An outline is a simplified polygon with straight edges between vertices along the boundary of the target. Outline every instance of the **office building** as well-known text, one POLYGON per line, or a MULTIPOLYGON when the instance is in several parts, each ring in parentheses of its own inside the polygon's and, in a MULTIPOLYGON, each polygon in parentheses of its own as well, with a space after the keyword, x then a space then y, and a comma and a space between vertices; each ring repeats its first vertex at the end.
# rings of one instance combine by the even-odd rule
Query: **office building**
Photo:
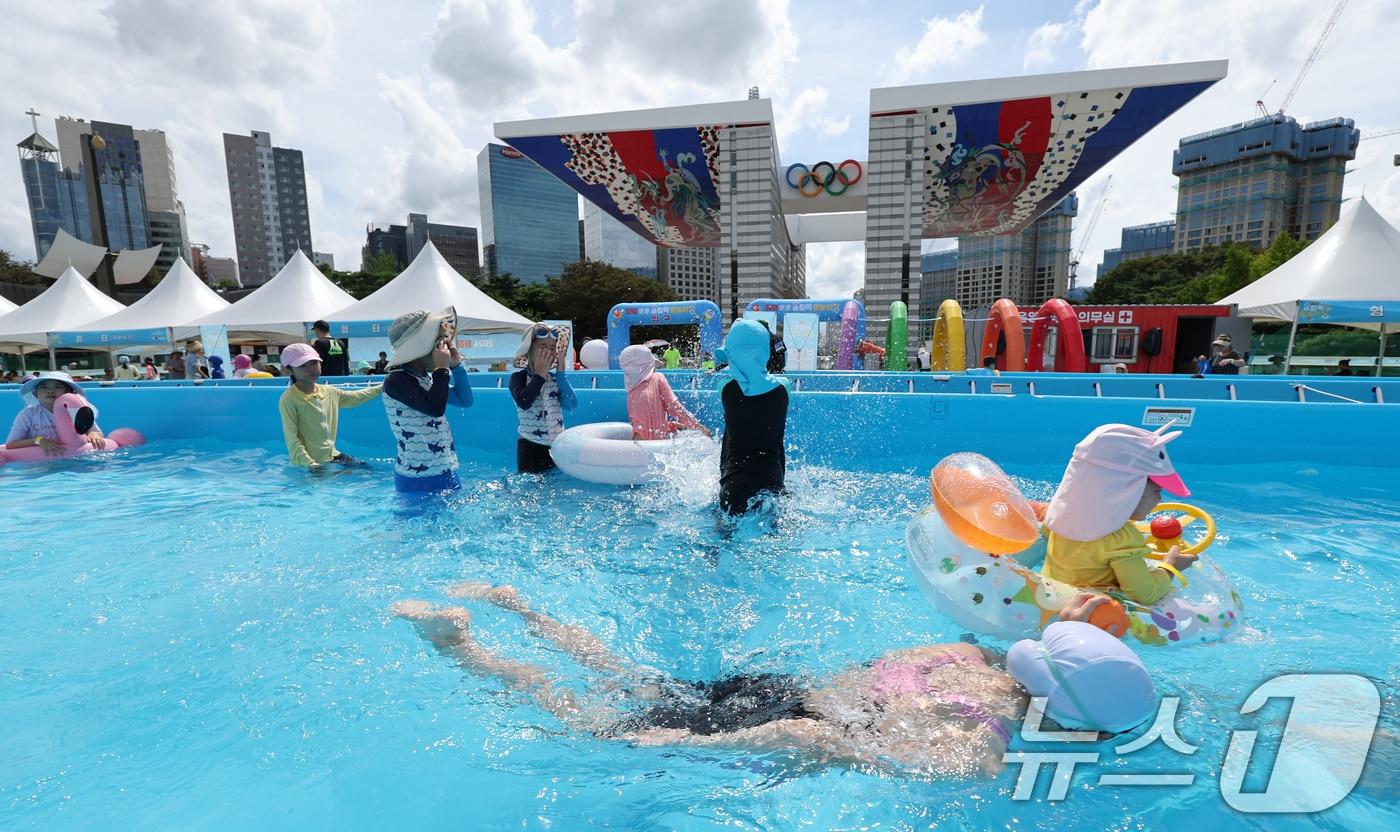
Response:
POLYGON ((1120 247, 1103 251, 1103 258, 1097 269, 1096 278, 1101 278, 1121 262, 1131 260, 1174 253, 1175 221, 1164 221, 1155 223, 1126 227, 1121 230, 1120 247))
POLYGON ((53 243, 59 228, 80 239, 87 239, 90 235, 87 219, 87 201, 81 180, 61 169, 58 159, 58 148, 38 133, 37 129, 18 144, 19 158, 30 214, 36 254, 35 261, 42 260, 53 243))
POLYGON ((185 207, 178 197, 178 193, 173 153, 163 130, 133 130, 140 154, 150 243, 163 245, 154 267, 164 275, 174 264, 176 259, 184 259, 188 262, 191 256, 185 207))
POLYGON ((583 234, 583 255, 585 260, 606 263, 654 280, 658 279, 658 249, 655 245, 591 202, 584 202, 583 234))
POLYGON ((387 253, 393 256, 400 270, 408 265, 406 226, 387 223, 375 223, 366 227, 366 242, 362 250, 362 264, 370 258, 387 253))
POLYGON ((671 289, 682 300, 708 300, 718 303, 719 291, 717 278, 718 260, 718 249, 710 247, 659 247, 656 251, 656 265, 659 281, 671 289))
MULTIPOLYGON (((1037 308, 1051 297, 1063 297, 1067 290, 1073 218, 1077 215, 1077 196, 1072 192, 1024 230, 1016 233, 995 235, 970 235, 959 237, 957 253, 957 282, 953 297, 966 309, 988 306, 1001 298, 1008 298, 1021 307, 1037 308)), ((936 306, 932 309, 910 310, 910 317, 931 317, 936 311, 936 306)))
POLYGON ((232 258, 211 256, 207 244, 192 244, 190 264, 193 271, 209 285, 218 288, 242 288, 237 261, 232 258))
POLYGON ((425 245, 430 240, 453 269, 471 280, 477 280, 481 272, 477 229, 473 227, 428 222, 427 214, 410 213, 404 231, 406 262, 412 262, 425 245))
POLYGON ((362 250, 362 257, 367 258, 385 253, 392 254, 402 269, 412 262, 430 239, 439 252, 456 271, 474 281, 482 275, 477 245, 477 230, 473 227, 431 223, 425 214, 409 214, 406 225, 383 223, 372 224, 366 228, 366 242, 362 250))
POLYGON ((245 286, 259 286, 275 275, 299 249, 309 255, 314 251, 309 221, 303 156, 300 150, 274 147, 268 132, 252 131, 248 136, 223 133, 225 157, 238 260, 245 286))
POLYGON ((578 198, 575 191, 513 147, 489 143, 478 154, 478 171, 481 219, 481 240, 484 247, 486 272, 490 275, 510 274, 524 283, 540 283, 561 274, 565 265, 578 261, 578 198))
POLYGON ((312 252, 311 257, 313 264, 319 268, 324 267, 333 271, 335 268, 334 254, 327 252, 312 252))
POLYGON ((1294 119, 1280 113, 1181 139, 1173 155, 1173 172, 1179 179, 1174 249, 1177 253, 1227 242, 1241 242, 1255 248, 1265 248, 1280 234, 1287 233, 1300 240, 1314 240, 1338 219, 1346 164, 1355 158, 1360 136, 1351 119, 1335 118, 1300 126, 1294 119))
POLYGON ((919 320, 917 328, 920 342, 928 341, 932 335, 933 318, 943 300, 955 297, 957 287, 958 249, 954 248, 920 255, 920 276, 918 292, 918 318, 927 320, 919 320))

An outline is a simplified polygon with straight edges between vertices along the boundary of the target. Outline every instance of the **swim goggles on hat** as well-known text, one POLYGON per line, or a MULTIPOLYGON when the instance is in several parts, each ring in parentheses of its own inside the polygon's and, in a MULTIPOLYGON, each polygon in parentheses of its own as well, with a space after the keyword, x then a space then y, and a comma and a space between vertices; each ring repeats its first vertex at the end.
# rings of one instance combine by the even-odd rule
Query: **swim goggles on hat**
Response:
POLYGON ((537 325, 533 331, 533 338, 538 339, 550 338, 558 340, 561 336, 561 329, 544 325, 537 325))

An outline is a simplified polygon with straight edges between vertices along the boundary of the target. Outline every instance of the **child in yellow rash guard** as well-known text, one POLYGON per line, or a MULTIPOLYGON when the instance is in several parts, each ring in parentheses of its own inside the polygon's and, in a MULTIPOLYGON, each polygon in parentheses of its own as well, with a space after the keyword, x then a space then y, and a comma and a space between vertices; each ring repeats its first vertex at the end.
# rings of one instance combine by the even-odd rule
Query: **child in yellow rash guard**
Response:
POLYGON ((1174 547, 1161 560, 1166 568, 1151 569, 1144 556, 1149 550, 1145 535, 1136 528, 1134 521, 1144 519, 1158 503, 1163 489, 1182 498, 1191 494, 1174 469, 1164 447, 1181 433, 1155 433, 1125 425, 1109 424, 1098 428, 1076 446, 1063 478, 1046 512, 1047 555, 1041 572, 1048 577, 1078 587, 1118 589, 1131 600, 1143 604, 1153 604, 1171 592, 1171 579, 1197 560, 1174 547))

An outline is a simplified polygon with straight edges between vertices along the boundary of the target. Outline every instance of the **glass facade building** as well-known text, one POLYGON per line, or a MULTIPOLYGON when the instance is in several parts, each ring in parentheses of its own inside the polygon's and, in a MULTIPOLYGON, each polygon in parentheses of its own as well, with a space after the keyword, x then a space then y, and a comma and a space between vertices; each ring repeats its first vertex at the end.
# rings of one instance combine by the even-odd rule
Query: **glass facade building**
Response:
POLYGON ((655 245, 591 202, 584 201, 584 256, 590 261, 606 263, 654 280, 658 278, 658 253, 655 245))
POLYGON ((1122 228, 1119 247, 1105 250, 1096 273, 1096 279, 1102 277, 1123 261, 1173 253, 1175 237, 1175 220, 1122 228))
POLYGON ((565 265, 579 261, 578 228, 578 197, 575 191, 515 149, 490 142, 478 155, 478 172, 482 228, 481 239, 487 254, 486 268, 489 275, 510 274, 525 283, 539 283, 561 274, 565 265))

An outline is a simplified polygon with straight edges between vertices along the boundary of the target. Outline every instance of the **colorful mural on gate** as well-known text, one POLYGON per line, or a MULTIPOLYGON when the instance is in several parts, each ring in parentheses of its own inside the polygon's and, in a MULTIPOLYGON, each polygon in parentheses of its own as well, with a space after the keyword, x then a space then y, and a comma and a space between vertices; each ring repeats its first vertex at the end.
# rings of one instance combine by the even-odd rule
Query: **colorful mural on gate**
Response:
MULTIPOLYGON (((1212 84, 1207 81, 1150 87, 1076 91, 1057 96, 921 108, 928 127, 924 151, 923 235, 931 238, 975 234, 1002 234, 1022 230, 1133 142, 1212 84)), ((908 113, 888 114, 890 118, 906 118, 908 113)))
POLYGON ((716 247, 720 240, 718 177, 718 135, 723 125, 665 129, 577 133, 511 138, 510 144, 628 226, 659 245, 671 247, 716 247))

